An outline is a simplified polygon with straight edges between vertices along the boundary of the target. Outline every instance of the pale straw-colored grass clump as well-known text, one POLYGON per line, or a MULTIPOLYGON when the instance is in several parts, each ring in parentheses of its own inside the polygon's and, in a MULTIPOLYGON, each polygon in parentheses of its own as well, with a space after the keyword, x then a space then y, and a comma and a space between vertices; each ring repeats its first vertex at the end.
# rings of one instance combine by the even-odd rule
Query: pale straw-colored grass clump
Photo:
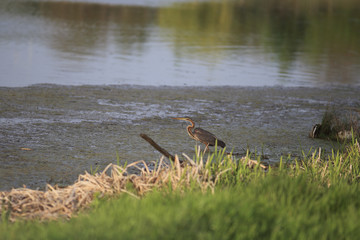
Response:
MULTIPOLYGON (((215 184, 221 174, 228 170, 225 169, 214 176, 209 172, 209 168, 204 164, 202 159, 196 163, 186 156, 187 160, 187 164, 181 163, 177 155, 172 163, 166 162, 163 157, 151 170, 146 161, 138 161, 123 167, 113 164, 109 164, 103 171, 92 175, 87 172, 79 176, 76 182, 72 185, 62 188, 55 186, 47 185, 45 191, 35 190, 24 188, 20 188, 5 192, 0 192, 0 206, 2 219, 13 221, 17 219, 28 219, 51 220, 56 219, 60 217, 68 219, 80 210, 89 206, 95 196, 111 196, 123 193, 129 194, 135 198, 139 198, 148 192, 156 188, 158 189, 167 188, 172 190, 181 191, 191 187, 199 189, 202 191, 214 191, 215 184), (137 174, 129 174, 129 168, 136 168, 139 170, 137 174)), ((254 164, 249 158, 248 164, 254 164)))

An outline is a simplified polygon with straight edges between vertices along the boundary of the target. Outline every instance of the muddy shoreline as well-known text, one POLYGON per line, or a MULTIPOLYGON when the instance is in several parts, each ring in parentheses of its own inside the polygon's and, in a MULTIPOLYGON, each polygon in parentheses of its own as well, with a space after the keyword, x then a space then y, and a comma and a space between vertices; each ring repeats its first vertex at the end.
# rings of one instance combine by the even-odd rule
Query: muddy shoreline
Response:
POLYGON ((164 147, 173 153, 185 152, 192 156, 195 142, 188 137, 185 131, 186 124, 170 119, 174 116, 191 116, 198 125, 214 133, 227 143, 228 147, 236 152, 240 152, 247 148, 268 155, 271 161, 276 161, 282 156, 301 156, 302 150, 306 152, 320 147, 326 151, 339 147, 337 143, 321 140, 309 139, 308 134, 313 124, 321 121, 322 114, 329 106, 337 108, 360 106, 359 92, 360 86, 335 86, 319 88, 300 87, 150 87, 125 85, 113 86, 80 86, 35 85, 28 87, 14 88, 0 87, 0 190, 7 190, 25 185, 31 188, 43 188, 46 183, 63 185, 72 184, 79 174, 97 168, 102 169, 108 164, 117 162, 116 151, 121 163, 143 160, 148 161, 159 159, 160 155, 138 136, 142 132, 147 134, 164 147))

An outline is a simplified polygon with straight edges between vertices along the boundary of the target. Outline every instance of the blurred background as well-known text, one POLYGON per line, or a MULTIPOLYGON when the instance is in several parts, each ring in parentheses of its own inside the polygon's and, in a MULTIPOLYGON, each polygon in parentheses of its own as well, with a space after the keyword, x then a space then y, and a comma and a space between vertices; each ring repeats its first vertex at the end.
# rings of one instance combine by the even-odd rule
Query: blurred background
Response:
POLYGON ((60 1, 6 0, 0 2, 0 86, 26 86, 39 83, 51 83, 67 85, 75 85, 130 84, 160 86, 164 85, 173 86, 195 85, 214 86, 224 85, 239 86, 317 86, 325 84, 360 84, 360 2, 356 0, 231 0, 209 1, 142 0, 138 1, 122 0, 60 1))

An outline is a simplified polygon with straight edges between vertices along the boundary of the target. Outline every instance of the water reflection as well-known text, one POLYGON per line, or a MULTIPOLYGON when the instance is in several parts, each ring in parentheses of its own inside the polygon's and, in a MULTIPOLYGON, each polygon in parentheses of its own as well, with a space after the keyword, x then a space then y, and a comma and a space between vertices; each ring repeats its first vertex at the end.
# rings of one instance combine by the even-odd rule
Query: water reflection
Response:
MULTIPOLYGON (((277 62, 278 72, 286 76, 292 77, 293 69, 302 69, 306 73, 316 77, 315 81, 317 80, 333 82, 358 82, 358 72, 354 68, 359 67, 360 47, 358 43, 360 39, 360 32, 355 30, 360 27, 360 4, 355 1, 349 1, 345 3, 340 1, 324 1, 314 1, 310 4, 297 1, 242 1, 235 3, 212 3, 194 3, 180 4, 176 7, 162 8, 159 15, 159 25, 173 30, 178 53, 186 54, 209 56, 219 56, 223 54, 223 58, 231 54, 236 57, 244 55, 243 48, 236 49, 237 46, 251 47, 257 49, 261 49, 260 53, 263 57, 270 53, 270 60, 277 62), (201 46, 198 51, 186 47, 188 46, 201 46), (302 64, 306 64, 306 69, 298 67, 302 64)), ((257 53, 251 52, 251 56, 257 53)))
POLYGON ((281 1, 275 0, 269 1, 253 0, 251 1, 195 1, 156 6, 151 0, 147 6, 122 5, 94 3, 31 1, 2 2, 0 6, 1 12, 0 49, 2 53, 0 70, 4 75, 0 82, 1 86, 20 86, 39 83, 78 84, 129 84, 152 85, 249 85, 253 86, 272 85, 314 85, 326 83, 359 83, 360 51, 360 5, 357 0, 339 1, 281 1))
POLYGON ((109 44, 115 44, 119 46, 119 54, 132 54, 133 51, 144 52, 143 47, 148 38, 148 25, 154 22, 156 10, 148 7, 134 6, 113 6, 98 4, 89 4, 69 2, 33 2, 30 4, 25 4, 26 8, 22 10, 26 13, 35 13, 35 15, 50 21, 53 29, 49 41, 51 48, 59 52, 68 52, 74 55, 97 55, 106 54, 107 48, 109 44))

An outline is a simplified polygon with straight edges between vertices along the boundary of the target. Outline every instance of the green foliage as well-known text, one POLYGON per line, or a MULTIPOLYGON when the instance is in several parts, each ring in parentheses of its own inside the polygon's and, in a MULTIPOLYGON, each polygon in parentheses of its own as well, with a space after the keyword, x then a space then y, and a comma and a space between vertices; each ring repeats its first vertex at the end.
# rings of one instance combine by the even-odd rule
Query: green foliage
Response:
POLYGON ((194 159, 197 165, 196 169, 205 174, 203 176, 216 183, 214 191, 200 191, 196 184, 183 188, 175 187, 171 182, 167 188, 156 189, 139 200, 126 193, 115 198, 101 198, 97 196, 90 210, 68 221, 56 221, 43 223, 30 221, 0 224, 0 239, 113 239, 117 238, 128 239, 214 239, 356 239, 360 232, 360 225, 358 221, 360 214, 360 191, 358 182, 360 171, 360 146, 356 139, 341 152, 334 152, 327 157, 319 150, 310 154, 304 154, 303 159, 298 159, 291 164, 281 159, 278 167, 273 167, 265 171, 257 164, 249 168, 248 155, 241 159, 237 159, 221 150, 205 155, 198 151, 194 159))
POLYGON ((114 199, 99 200, 98 206, 88 213, 81 215, 68 221, 42 223, 34 222, 18 222, 11 225, 0 225, 0 239, 115 239, 120 237, 124 239, 262 239, 339 239, 355 238, 360 232, 359 224, 357 220, 360 215, 359 201, 360 191, 359 187, 342 183, 331 188, 318 188, 316 184, 309 184, 305 176, 293 177, 283 174, 279 176, 271 176, 259 182, 251 182, 247 185, 241 184, 231 187, 220 189, 215 194, 195 192, 188 192, 184 193, 174 192, 166 194, 160 191, 153 192, 139 201, 127 195, 114 199))
POLYGON ((96 167, 94 170, 91 164, 90 169, 90 173, 91 175, 95 175, 97 172, 98 174, 99 166, 96 166, 96 167))

